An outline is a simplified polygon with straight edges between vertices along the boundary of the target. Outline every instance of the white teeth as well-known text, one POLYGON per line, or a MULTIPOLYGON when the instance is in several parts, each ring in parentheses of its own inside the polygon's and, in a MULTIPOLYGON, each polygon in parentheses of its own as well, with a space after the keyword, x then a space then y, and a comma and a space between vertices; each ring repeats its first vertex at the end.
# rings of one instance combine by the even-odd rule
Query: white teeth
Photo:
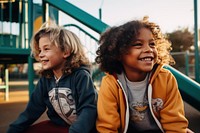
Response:
POLYGON ((48 61, 49 60, 41 60, 42 63, 44 63, 48 61))
POLYGON ((149 58, 144 58, 140 60, 144 61, 151 61, 153 59, 149 58))

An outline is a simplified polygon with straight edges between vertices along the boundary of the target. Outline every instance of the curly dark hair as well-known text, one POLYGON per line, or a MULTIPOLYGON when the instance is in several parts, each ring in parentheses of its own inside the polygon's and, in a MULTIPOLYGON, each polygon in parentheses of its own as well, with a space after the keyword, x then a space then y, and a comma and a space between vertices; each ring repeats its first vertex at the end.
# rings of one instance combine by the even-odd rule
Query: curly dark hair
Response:
POLYGON ((146 28, 150 30, 152 33, 155 40, 156 46, 158 53, 158 57, 157 64, 164 63, 169 64, 173 64, 175 63, 171 55, 170 54, 171 49, 171 44, 167 39, 162 33, 160 28, 157 24, 148 21, 148 18, 144 18, 143 20, 136 20, 130 21, 124 24, 119 26, 115 26, 108 28, 105 32, 101 34, 99 42, 100 46, 96 52, 97 56, 95 60, 99 65, 100 63, 100 69, 105 72, 107 72, 111 74, 116 73, 120 74, 123 70, 123 66, 120 60, 119 59, 121 55, 127 52, 129 47, 131 46, 131 42, 137 41, 136 40, 139 34, 139 30, 142 28, 146 28))
MULTIPOLYGON (((39 61, 39 39, 45 36, 49 37, 50 41, 51 41, 51 45, 54 45, 58 47, 63 51, 70 51, 71 53, 69 57, 67 58, 66 59, 65 66, 63 69, 63 73, 67 75, 69 75, 74 69, 79 67, 83 65, 88 67, 91 65, 87 57, 86 56, 81 43, 80 39, 72 32, 68 30, 63 27, 59 26, 54 23, 51 23, 49 26, 48 22, 47 22, 42 25, 42 26, 35 34, 32 38, 31 45, 31 53, 34 58, 38 61, 39 61)), ((40 74, 44 76, 49 77, 53 76, 53 72, 50 70, 45 70, 41 69, 40 72, 40 74)))

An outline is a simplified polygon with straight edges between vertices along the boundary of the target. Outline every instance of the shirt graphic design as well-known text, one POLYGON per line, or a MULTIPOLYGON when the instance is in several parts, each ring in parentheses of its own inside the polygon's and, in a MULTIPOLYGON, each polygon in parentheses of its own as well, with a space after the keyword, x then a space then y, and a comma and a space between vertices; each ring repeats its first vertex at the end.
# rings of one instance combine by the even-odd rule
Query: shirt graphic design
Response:
POLYGON ((55 110, 61 118, 67 122, 67 123, 71 125, 76 119, 77 118, 76 111, 75 102, 72 96, 72 94, 71 89, 67 88, 54 88, 50 91, 49 92, 49 99, 55 110))
POLYGON ((148 109, 148 101, 146 100, 142 102, 136 102, 138 101, 134 102, 134 101, 130 103, 129 107, 130 105, 130 110, 131 114, 129 115, 132 117, 130 117, 132 121, 138 122, 136 121, 142 121, 144 119, 146 110, 148 109))
MULTIPOLYGON (((131 102, 130 107, 131 116, 131 120, 136 122, 137 121, 142 121, 144 119, 146 110, 148 109, 148 102, 146 99, 142 102, 131 102)), ((151 104, 152 102, 152 107, 155 112, 159 112, 163 107, 163 103, 162 99, 158 98, 154 98, 156 99, 152 99, 151 104)))
MULTIPOLYGON (((144 132, 147 130, 152 131, 158 131, 160 130, 156 123, 157 122, 155 122, 150 110, 148 101, 145 97, 144 101, 140 102, 131 102, 130 107, 130 115, 131 123, 129 128, 135 128, 139 131, 144 132)), ((159 111, 161 110, 163 106, 163 101, 159 98, 155 98, 157 99, 152 99, 151 103, 154 111, 159 111)))
POLYGON ((152 100, 151 104, 152 102, 152 107, 155 112, 159 112, 163 107, 163 103, 162 99, 158 98, 152 99, 152 100))

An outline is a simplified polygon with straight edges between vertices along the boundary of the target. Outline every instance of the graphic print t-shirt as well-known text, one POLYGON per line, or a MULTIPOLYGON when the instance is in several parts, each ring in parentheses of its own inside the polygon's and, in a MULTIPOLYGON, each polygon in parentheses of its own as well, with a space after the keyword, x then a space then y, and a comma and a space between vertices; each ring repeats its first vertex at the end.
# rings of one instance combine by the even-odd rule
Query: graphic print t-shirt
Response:
POLYGON ((49 99, 55 110, 61 118, 67 122, 67 123, 71 125, 75 120, 76 122, 77 117, 76 112, 76 108, 74 98, 73 100, 71 89, 67 88, 54 88, 50 91, 49 92, 49 99))
POLYGON ((127 78, 125 79, 127 83, 128 101, 129 101, 130 117, 129 128, 133 128, 133 130, 138 131, 159 131, 159 129, 152 116, 149 107, 149 105, 146 92, 148 79, 148 76, 146 76, 145 80, 144 80, 140 82, 132 82, 127 79, 127 78))

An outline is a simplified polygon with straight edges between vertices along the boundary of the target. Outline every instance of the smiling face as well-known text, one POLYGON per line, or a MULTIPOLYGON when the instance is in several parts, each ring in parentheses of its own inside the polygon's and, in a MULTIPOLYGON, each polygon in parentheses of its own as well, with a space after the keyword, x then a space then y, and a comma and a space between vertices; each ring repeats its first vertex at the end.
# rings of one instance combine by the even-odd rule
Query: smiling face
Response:
POLYGON ((131 46, 128 49, 127 53, 123 54, 121 57, 121 61, 123 65, 127 78, 131 81, 140 81, 144 79, 147 73, 151 71, 153 68, 153 67, 157 60, 157 51, 152 33, 149 29, 145 28, 141 28, 139 31, 139 34, 135 42, 132 42, 131 46))
POLYGON ((49 70, 51 69, 56 77, 60 77, 62 74, 62 70, 66 61, 66 58, 70 55, 69 52, 65 52, 61 51, 61 49, 54 45, 52 45, 50 41, 48 36, 44 36, 39 39, 39 58, 42 65, 42 68, 45 70, 49 70))

